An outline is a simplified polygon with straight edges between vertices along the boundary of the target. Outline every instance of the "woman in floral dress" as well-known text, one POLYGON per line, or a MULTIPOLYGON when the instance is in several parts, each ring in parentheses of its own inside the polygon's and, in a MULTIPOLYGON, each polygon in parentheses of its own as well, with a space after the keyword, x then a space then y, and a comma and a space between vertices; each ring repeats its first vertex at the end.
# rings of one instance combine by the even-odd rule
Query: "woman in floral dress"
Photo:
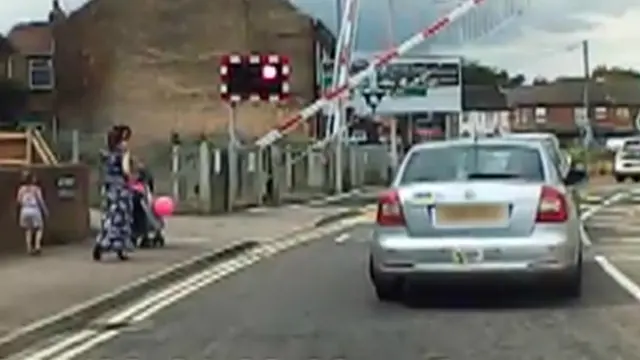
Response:
POLYGON ((107 142, 108 148, 103 154, 103 170, 104 176, 102 192, 103 196, 101 227, 101 231, 94 246, 93 255, 94 260, 98 261, 102 258, 102 254, 107 251, 114 251, 121 260, 129 259, 127 252, 131 249, 132 223, 132 194, 128 184, 131 173, 131 161, 128 149, 128 143, 131 133, 130 127, 122 126, 117 126, 109 133, 107 142))

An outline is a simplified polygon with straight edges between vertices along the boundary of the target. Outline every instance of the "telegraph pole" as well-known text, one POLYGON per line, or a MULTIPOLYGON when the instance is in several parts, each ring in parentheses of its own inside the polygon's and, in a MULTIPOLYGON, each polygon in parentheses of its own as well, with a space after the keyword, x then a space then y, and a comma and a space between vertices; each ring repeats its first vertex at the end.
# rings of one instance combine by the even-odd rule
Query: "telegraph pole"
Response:
POLYGON ((589 49, 589 44, 588 40, 582 40, 582 57, 584 74, 583 105, 585 110, 584 129, 585 130, 584 145, 587 149, 589 147, 594 135, 591 120, 590 86, 591 80, 590 58, 589 49))
MULTIPOLYGON (((395 114, 391 122, 390 137, 389 141, 390 147, 391 166, 392 172, 392 176, 394 175, 398 165, 399 160, 397 139, 398 133, 398 124, 395 114)), ((389 48, 393 48, 395 41, 395 11, 394 0, 388 0, 388 8, 389 12, 388 17, 388 42, 389 48)))

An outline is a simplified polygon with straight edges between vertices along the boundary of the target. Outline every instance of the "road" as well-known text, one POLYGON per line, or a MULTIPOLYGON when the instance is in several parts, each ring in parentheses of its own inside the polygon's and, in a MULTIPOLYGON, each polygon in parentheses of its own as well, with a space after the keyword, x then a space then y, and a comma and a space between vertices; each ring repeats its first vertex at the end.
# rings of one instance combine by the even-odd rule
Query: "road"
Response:
POLYGON ((308 244, 263 260, 240 272, 200 290, 142 322, 123 329, 120 334, 80 355, 77 359, 128 359, 151 360, 176 359, 205 360, 264 359, 293 360, 309 359, 402 360, 460 360, 483 359, 499 360, 586 359, 591 360, 640 359, 640 303, 594 260, 594 255, 606 256, 620 268, 624 265, 630 279, 640 281, 640 266, 630 260, 619 260, 614 256, 630 245, 622 243, 608 243, 603 240, 616 234, 614 226, 620 219, 611 220, 609 231, 604 224, 609 210, 629 206, 630 200, 595 212, 589 221, 592 245, 585 266, 584 297, 573 304, 542 296, 526 289, 492 289, 486 292, 453 290, 432 293, 403 304, 380 304, 374 297, 366 276, 366 240, 371 225, 358 224, 343 231, 329 234, 308 244))

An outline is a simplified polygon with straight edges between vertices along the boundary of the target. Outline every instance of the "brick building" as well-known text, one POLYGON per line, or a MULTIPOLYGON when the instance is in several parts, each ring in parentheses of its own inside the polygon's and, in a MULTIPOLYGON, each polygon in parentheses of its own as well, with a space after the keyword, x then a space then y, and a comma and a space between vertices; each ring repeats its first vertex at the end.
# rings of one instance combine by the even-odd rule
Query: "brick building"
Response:
POLYGON ((299 11, 287 0, 187 0, 181 1, 167 0, 134 1, 126 0, 91 0, 55 24, 54 35, 56 42, 55 60, 58 95, 58 112, 62 127, 98 131, 115 122, 123 122, 131 125, 138 138, 166 139, 173 130, 186 135, 224 131, 230 111, 219 99, 219 83, 218 68, 221 55, 231 52, 261 52, 288 55, 292 62, 292 102, 278 109, 264 105, 242 105, 238 112, 238 127, 241 132, 250 136, 259 136, 265 133, 286 114, 312 101, 316 95, 316 66, 318 47, 332 50, 335 40, 322 24, 299 11))
POLYGON ((18 119, 2 119, 13 123, 17 122, 46 128, 52 125, 55 115, 55 82, 52 59, 54 48, 54 43, 48 22, 31 22, 19 24, 13 27, 5 38, 0 39, 0 58, 1 68, 0 75, 3 79, 11 81, 23 87, 28 91, 25 113, 18 119))
MULTIPOLYGON (((512 121, 512 129, 519 131, 537 130, 544 131, 552 131, 565 136, 574 136, 578 133, 574 121, 584 115, 584 81, 576 80, 569 80, 540 85, 524 86, 512 89, 507 92, 507 98, 509 105, 513 110, 512 121)), ((605 136, 630 134, 634 131, 634 123, 640 109, 640 87, 636 81, 620 82, 611 82, 601 81, 591 83, 589 87, 591 110, 591 115, 596 133, 605 136)))

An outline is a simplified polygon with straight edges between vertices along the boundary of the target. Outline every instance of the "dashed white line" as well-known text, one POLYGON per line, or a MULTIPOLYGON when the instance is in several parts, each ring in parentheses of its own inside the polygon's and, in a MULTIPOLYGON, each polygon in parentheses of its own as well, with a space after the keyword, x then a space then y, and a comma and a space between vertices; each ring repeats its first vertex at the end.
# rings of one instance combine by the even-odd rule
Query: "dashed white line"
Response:
POLYGON ((349 233, 343 233, 341 234, 335 238, 334 242, 338 244, 342 244, 345 242, 349 239, 350 235, 349 233))

